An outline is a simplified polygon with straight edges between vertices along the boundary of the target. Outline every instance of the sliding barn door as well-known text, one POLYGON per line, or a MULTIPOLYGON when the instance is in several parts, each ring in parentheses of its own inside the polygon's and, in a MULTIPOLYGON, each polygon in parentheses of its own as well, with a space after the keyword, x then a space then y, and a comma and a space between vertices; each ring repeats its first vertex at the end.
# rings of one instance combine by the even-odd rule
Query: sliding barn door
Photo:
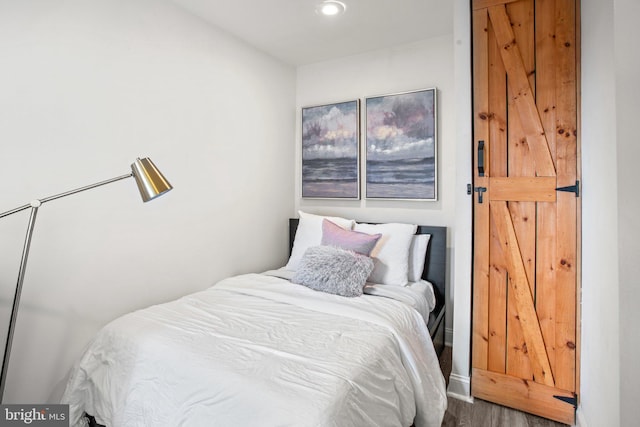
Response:
POLYGON ((579 13, 578 0, 473 0, 474 172, 474 236, 472 394, 476 397, 570 424, 574 422, 578 385, 579 265, 578 98, 579 13))

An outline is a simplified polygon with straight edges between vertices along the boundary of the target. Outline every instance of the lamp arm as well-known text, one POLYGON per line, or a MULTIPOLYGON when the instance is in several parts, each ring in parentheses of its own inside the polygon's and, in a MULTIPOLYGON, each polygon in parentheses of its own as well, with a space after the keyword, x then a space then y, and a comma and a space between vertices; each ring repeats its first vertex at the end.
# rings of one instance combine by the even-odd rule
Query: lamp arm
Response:
POLYGON ((61 198, 81 192, 105 185, 124 179, 128 178, 133 177, 133 173, 130 173, 113 178, 92 184, 72 190, 62 193, 55 195, 50 196, 40 199, 40 202, 43 203, 61 198))
POLYGON ((0 214, 0 218, 2 218, 10 215, 27 209, 31 207, 31 204, 27 204, 22 206, 21 206, 11 210, 4 212, 0 214))
MULTIPOLYGON (((102 181, 82 187, 62 193, 54 195, 39 199, 36 199, 41 203, 43 203, 61 198, 84 191, 101 186, 124 179, 132 177, 133 173, 122 175, 117 177, 102 181)), ((2 218, 14 214, 32 207, 32 203, 30 203, 18 207, 8 211, 0 213, 0 218, 2 218)))
POLYGON ((47 202, 121 180, 132 177, 134 173, 129 173, 124 175, 58 194, 41 199, 35 200, 30 203, 0 214, 0 218, 31 208, 31 213, 25 239, 18 277, 9 326, 0 376, 0 403, 3 403, 6 379, 12 344, 20 299, 27 263, 37 213, 41 204, 47 202))

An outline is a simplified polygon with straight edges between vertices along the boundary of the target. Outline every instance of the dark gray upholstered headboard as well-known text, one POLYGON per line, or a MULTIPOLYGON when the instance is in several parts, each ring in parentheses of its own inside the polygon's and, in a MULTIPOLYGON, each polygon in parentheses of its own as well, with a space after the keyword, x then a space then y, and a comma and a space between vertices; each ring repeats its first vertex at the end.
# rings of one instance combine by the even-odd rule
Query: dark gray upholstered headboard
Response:
MULTIPOLYGON (((432 283, 436 292, 437 304, 433 312, 439 312, 441 307, 445 305, 445 295, 447 248, 446 241, 447 235, 447 231, 446 227, 438 226, 428 226, 420 225, 418 227, 417 234, 430 234, 431 236, 426 256, 425 267, 422 278, 432 283)), ((289 237, 289 249, 291 253, 299 220, 291 218, 289 221, 290 232, 289 237)))

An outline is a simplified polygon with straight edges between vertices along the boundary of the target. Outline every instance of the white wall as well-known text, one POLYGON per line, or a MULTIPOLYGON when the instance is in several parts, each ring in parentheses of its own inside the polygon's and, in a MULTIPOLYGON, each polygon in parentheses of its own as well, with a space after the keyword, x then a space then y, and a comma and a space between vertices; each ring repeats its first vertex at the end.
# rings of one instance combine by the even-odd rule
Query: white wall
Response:
POLYGON ((640 322, 640 311, 637 306, 640 301, 640 289, 638 285, 640 274, 640 246, 637 241, 640 234, 640 222, 637 218, 640 211, 640 198, 636 197, 637 185, 634 176, 640 156, 640 147, 637 128, 637 122, 640 115, 640 86, 637 81, 638 73, 640 69, 640 55, 637 48, 637 42, 640 38, 640 27, 636 24, 640 18, 640 3, 636 0, 614 0, 616 86, 617 146, 618 229, 619 283, 620 369, 620 426, 629 426, 639 422, 640 416, 640 406, 637 401, 640 396, 640 369, 637 364, 640 359, 640 334, 637 329, 640 322))
POLYGON ((620 426, 619 407, 620 397, 619 388, 620 384, 618 298, 619 277, 618 272, 618 255, 617 216, 618 208, 616 162, 616 99, 614 49, 614 31, 613 0, 582 2, 581 24, 582 28, 582 106, 581 140, 582 158, 582 317, 580 417, 587 426, 620 426))
MULTIPOLYGON (((400 46, 298 67, 297 80, 296 168, 295 192, 296 208, 307 212, 339 215, 363 221, 385 222, 389 221, 446 226, 450 227, 454 224, 456 181, 455 109, 453 73, 452 35, 440 37, 400 46), (348 201, 301 199, 301 107, 358 99, 364 100, 365 97, 428 88, 438 88, 438 166, 438 200, 434 202, 368 200, 348 201)), ((453 244, 451 228, 448 245, 451 272, 453 244)), ((450 332, 452 323, 451 311, 447 311, 446 325, 450 332)), ((365 113, 364 101, 361 107, 361 116, 365 113)), ((449 292, 449 302, 453 298, 449 292)))
POLYGON ((457 199, 455 217, 455 240, 454 269, 455 285, 452 290, 454 301, 452 368, 448 389, 448 395, 464 400, 470 400, 471 330, 471 311, 472 289, 471 285, 472 269, 472 201, 462 192, 467 183, 472 182, 471 172, 472 168, 471 148, 472 136, 471 43, 471 23, 470 6, 468 0, 456 0, 454 4, 454 42, 456 118, 456 166, 459 170, 456 183, 457 199))
MULTIPOLYGON (((66 374, 86 343, 101 325, 123 313, 202 289, 229 275, 275 267, 285 263, 287 251, 287 218, 294 213, 294 188, 295 70, 221 32, 168 2, 149 0, 25 0, 0 3, 0 212, 42 197, 127 173, 136 156, 150 156, 174 185, 175 191, 143 205, 131 179, 43 205, 38 216, 11 361, 5 402, 53 402, 59 398, 66 374)), ((28 215, 27 211, 0 221, 0 327, 5 331, 28 215)))

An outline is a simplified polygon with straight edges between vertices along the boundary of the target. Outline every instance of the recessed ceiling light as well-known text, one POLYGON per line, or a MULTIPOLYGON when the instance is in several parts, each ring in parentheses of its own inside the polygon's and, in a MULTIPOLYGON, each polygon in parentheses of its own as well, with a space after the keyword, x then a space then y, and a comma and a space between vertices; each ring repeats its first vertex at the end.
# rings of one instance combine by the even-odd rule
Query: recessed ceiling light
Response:
POLYGON ((321 14, 327 16, 333 16, 338 15, 344 13, 346 9, 346 5, 340 1, 330 0, 326 0, 316 6, 316 13, 321 14))

